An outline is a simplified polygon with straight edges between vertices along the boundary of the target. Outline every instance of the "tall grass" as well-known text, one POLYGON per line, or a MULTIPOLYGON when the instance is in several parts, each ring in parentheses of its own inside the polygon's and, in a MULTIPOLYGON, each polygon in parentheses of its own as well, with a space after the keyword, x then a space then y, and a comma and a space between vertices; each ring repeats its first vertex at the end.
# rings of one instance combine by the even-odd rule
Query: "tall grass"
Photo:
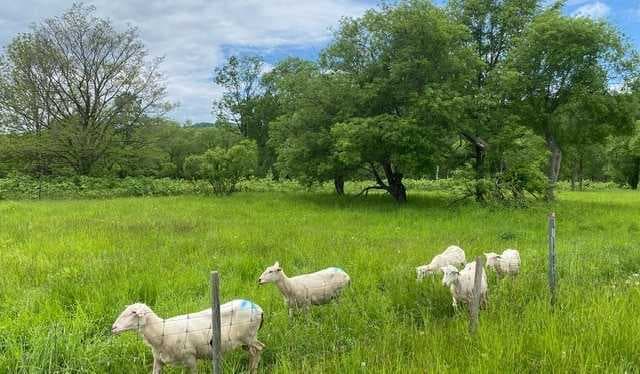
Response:
MULTIPOLYGON (((258 337, 267 345, 260 370, 273 373, 358 372, 409 373, 440 372, 640 372, 640 277, 635 276, 640 270, 640 194, 631 192, 595 193, 562 193, 556 206, 535 205, 527 209, 483 208, 472 204, 450 207, 445 199, 432 194, 412 195, 408 205, 399 207, 384 196, 340 199, 325 193, 244 193, 222 198, 189 196, 80 201, 0 201, 0 372, 117 373, 145 373, 152 367, 151 352, 134 333, 111 337, 110 326, 126 304, 139 301, 149 304, 159 315, 167 317, 209 307, 208 273, 215 268, 221 272, 221 299, 249 298, 265 309, 265 323, 258 337), (523 261, 521 276, 514 281, 490 278, 489 307, 481 312, 479 332, 475 338, 468 337, 466 313, 452 311, 450 296, 438 277, 415 283, 415 268, 452 243, 464 247, 469 259, 483 252, 519 248, 523 261), (278 259, 288 276, 337 265, 352 275, 353 282, 339 303, 313 308, 310 313, 290 319, 275 286, 257 286, 259 273, 278 259), (559 308, 550 311, 546 283, 546 215, 554 209, 558 217, 559 308)), ((225 356, 224 367, 228 372, 246 370, 247 360, 243 351, 225 356)), ((200 370, 210 370, 203 361, 200 370)))

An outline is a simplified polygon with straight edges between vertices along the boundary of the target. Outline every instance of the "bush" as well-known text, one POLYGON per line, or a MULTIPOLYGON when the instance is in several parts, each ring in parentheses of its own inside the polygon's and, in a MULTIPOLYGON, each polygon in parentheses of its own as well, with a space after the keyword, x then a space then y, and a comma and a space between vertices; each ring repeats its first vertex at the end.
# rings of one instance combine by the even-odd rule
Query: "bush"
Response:
MULTIPOLYGON (((582 181, 582 187, 581 191, 589 191, 593 192, 598 191, 611 191, 619 189, 627 189, 630 187, 628 185, 624 185, 620 186, 619 184, 612 181, 602 182, 589 180, 587 179, 582 181)), ((571 191, 571 183, 568 181, 559 181, 556 186, 559 191, 571 191)))
POLYGON ((236 191, 236 186, 241 180, 249 177, 254 173, 258 159, 258 154, 255 142, 247 140, 244 140, 226 149, 221 147, 217 147, 210 149, 201 155, 193 155, 188 157, 185 162, 185 171, 191 177, 208 181, 216 194, 229 194, 236 191))
POLYGON ((133 196, 163 196, 188 194, 209 193, 211 189, 206 182, 191 181, 166 178, 157 179, 148 177, 106 178, 98 178, 79 176, 68 178, 61 177, 40 179, 26 176, 12 176, 14 177, 0 179, 0 197, 6 199, 36 199, 40 198, 53 199, 80 198, 107 198, 133 196))

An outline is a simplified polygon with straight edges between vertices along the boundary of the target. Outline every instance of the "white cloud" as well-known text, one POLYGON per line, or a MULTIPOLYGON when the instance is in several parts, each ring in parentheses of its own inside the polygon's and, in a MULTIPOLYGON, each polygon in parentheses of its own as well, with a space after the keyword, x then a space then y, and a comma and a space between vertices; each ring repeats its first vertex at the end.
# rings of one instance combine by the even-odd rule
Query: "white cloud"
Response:
MULTIPOLYGON (((335 27, 341 16, 356 16, 363 13, 368 6, 357 0, 183 0, 179 1, 171 0, 95 0, 86 2, 96 6, 98 15, 111 19, 120 29, 128 23, 139 28, 140 34, 152 55, 166 57, 161 69, 166 73, 170 101, 180 102, 180 107, 173 115, 176 119, 183 120, 188 118, 198 121, 212 120, 211 101, 220 94, 221 90, 212 84, 213 69, 223 62, 228 51, 251 50, 257 53, 306 48, 320 48, 331 36, 330 28, 335 27)), ((0 15, 0 44, 5 45, 19 32, 27 31, 29 25, 44 18, 58 15, 71 6, 71 2, 67 0, 25 0, 8 2, 0 15)))
POLYGON ((578 17, 586 17, 594 19, 603 18, 609 15, 611 9, 608 5, 604 3, 599 1, 595 1, 581 6, 572 13, 573 16, 578 17))

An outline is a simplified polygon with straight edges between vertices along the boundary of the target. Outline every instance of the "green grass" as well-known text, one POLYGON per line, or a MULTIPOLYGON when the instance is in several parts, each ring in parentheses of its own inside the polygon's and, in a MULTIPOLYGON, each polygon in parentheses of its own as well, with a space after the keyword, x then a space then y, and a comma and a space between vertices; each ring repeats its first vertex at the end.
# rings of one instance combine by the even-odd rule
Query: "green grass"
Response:
MULTIPOLYGON (((640 372, 640 287, 632 274, 640 271, 640 192, 563 193, 555 206, 536 204, 528 209, 479 207, 473 204, 450 207, 445 199, 431 194, 411 195, 409 203, 400 208, 383 196, 339 199, 331 195, 303 193, 243 193, 223 198, 192 197, 136 198, 86 201, 0 202, 0 372, 67 372, 142 373, 151 371, 151 352, 133 332, 111 337, 110 326, 126 304, 142 300, 164 318, 209 307, 209 270, 220 270, 222 299, 249 298, 265 309, 265 322, 259 337, 267 346, 260 369, 264 372, 283 373, 350 372, 403 373, 443 372, 598 372, 640 372), (467 314, 453 312, 448 291, 440 285, 440 276, 416 285, 414 269, 450 244, 460 244, 469 259, 484 252, 514 247, 522 251, 522 275, 513 282, 490 277, 489 308, 481 312, 479 334, 469 338, 467 314), (309 314, 289 319, 280 294, 273 285, 257 286, 257 276, 278 259, 289 276, 337 265, 349 273, 354 281, 339 303, 313 308, 309 314), (546 283, 546 216, 551 209, 558 214, 559 308, 550 311, 546 283)), ((228 355, 223 363, 228 372, 246 370, 247 360, 243 351, 228 355)), ((209 370, 208 363, 202 363, 200 370, 209 370)))

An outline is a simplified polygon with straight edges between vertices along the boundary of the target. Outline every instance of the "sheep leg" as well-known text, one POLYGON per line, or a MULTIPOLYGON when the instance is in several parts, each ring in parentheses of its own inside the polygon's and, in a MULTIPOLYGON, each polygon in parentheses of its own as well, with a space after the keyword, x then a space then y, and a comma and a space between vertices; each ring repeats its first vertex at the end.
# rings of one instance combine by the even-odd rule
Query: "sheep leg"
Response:
POLYGON ((185 365, 189 370, 190 373, 193 374, 197 374, 197 361, 195 356, 191 356, 186 360, 185 365))
POLYGON ((160 359, 159 356, 157 358, 154 354, 154 361, 152 374, 161 374, 164 364, 160 359))
POLYGON ((452 299, 453 300, 452 305, 454 309, 454 311, 458 312, 457 311, 457 306, 458 308, 457 301, 454 296, 452 299))
POLYGON ((481 309, 486 309, 486 308, 488 304, 487 298, 485 294, 484 293, 481 297, 480 304, 481 309))
POLYGON ((249 361, 249 365, 250 373, 257 373, 257 369, 261 358, 261 354, 264 347, 264 344, 256 340, 253 344, 249 345, 249 354, 250 356, 249 361))

